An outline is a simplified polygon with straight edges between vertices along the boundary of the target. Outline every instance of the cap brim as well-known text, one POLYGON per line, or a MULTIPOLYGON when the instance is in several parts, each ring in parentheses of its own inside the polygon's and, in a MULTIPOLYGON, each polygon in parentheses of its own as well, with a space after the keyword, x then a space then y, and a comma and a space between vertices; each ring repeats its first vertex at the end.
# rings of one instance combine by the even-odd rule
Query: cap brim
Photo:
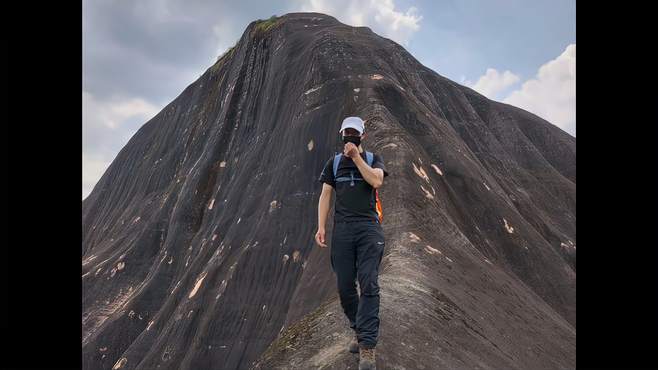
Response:
POLYGON ((343 127, 339 130, 339 134, 340 133, 344 130, 348 128, 352 128, 356 130, 361 134, 363 134, 363 132, 361 128, 353 126, 348 124, 344 127, 343 127))

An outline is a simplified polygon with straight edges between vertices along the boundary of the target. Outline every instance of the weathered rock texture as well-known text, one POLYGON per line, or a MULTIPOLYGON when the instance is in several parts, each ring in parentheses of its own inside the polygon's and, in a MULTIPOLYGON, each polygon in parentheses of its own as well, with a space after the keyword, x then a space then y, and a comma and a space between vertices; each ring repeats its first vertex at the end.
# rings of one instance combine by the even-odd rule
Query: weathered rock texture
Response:
MULTIPOLYGON (((381 334, 378 350, 379 369, 551 369, 576 368, 576 139, 532 113, 491 100, 424 67, 399 45, 363 27, 350 27, 319 13, 291 13, 279 18, 250 23, 238 43, 133 136, 82 204, 83 362, 85 369, 315 369, 356 369, 357 358, 345 350, 350 332, 337 300, 328 250, 314 246, 321 165, 337 150, 342 150, 337 130, 345 115, 369 117, 364 148, 382 154, 390 174, 380 192, 384 207, 386 246, 381 275, 381 334)), ((326 231, 331 243, 332 217, 326 231)))

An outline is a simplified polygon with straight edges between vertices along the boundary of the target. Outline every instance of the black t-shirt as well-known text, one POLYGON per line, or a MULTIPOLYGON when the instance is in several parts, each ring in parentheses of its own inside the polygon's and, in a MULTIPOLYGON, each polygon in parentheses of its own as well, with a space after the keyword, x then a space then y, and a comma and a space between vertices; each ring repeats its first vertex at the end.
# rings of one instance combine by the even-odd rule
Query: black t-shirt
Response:
MULTIPOLYGON (((351 186, 349 181, 343 181, 336 183, 333 174, 333 167, 334 155, 326 163, 318 180, 334 187, 336 194, 334 222, 343 221, 377 220, 378 216, 376 209, 375 189, 366 180, 354 181, 354 186, 351 186)), ((345 176, 350 178, 350 174, 353 170, 353 176, 363 178, 358 168, 352 159, 343 154, 337 170, 337 177, 345 176)), ((381 168, 384 173, 384 177, 388 176, 383 159, 380 155, 373 153, 373 159, 372 168, 381 168)), ((365 150, 360 154, 367 165, 366 152, 365 150)))

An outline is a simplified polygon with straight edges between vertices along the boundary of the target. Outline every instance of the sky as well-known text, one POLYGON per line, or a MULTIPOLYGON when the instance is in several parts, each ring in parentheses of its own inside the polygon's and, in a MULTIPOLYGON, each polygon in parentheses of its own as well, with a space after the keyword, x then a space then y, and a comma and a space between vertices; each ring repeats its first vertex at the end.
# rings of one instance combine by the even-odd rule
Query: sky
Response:
POLYGON ((445 77, 472 88, 491 99, 523 108, 549 121, 575 137, 576 133, 575 110, 575 0, 434 0, 274 0, 270 1, 138 0, 133 1, 83 0, 83 92, 83 173, 82 198, 86 197, 120 150, 138 129, 198 78, 222 53, 235 44, 250 21, 291 12, 314 11, 332 15, 345 24, 370 27, 373 31, 402 45, 420 62, 445 77))

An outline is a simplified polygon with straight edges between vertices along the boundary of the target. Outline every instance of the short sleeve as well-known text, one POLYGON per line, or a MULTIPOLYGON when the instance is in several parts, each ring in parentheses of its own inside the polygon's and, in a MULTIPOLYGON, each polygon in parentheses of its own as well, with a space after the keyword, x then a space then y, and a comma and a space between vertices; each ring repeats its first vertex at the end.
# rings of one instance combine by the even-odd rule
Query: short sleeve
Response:
POLYGON ((384 161, 382 156, 378 154, 375 154, 373 159, 373 163, 372 168, 380 168, 382 169, 384 173, 384 177, 388 176, 389 175, 385 167, 384 161))
POLYGON ((333 158, 330 158, 325 164, 323 169, 318 179, 318 181, 325 183, 335 188, 335 181, 333 173, 333 158))

